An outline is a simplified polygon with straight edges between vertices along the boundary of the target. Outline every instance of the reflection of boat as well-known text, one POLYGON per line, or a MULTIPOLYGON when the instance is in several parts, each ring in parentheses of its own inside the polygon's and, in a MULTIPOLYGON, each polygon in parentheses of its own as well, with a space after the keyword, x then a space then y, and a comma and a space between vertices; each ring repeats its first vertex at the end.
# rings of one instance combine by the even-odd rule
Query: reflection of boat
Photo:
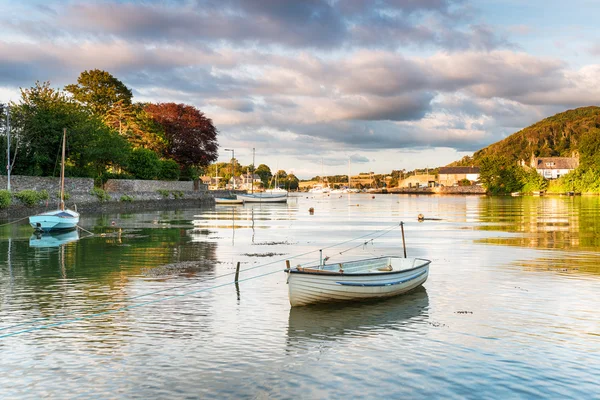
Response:
POLYGON ((66 129, 63 130, 62 151, 61 167, 60 188, 60 198, 59 209, 42 213, 29 217, 30 224, 35 230, 48 232, 50 231, 74 229, 78 225, 80 216, 76 211, 65 209, 64 198, 64 175, 65 159, 66 137, 66 129))
POLYGON ((237 198, 236 196, 231 196, 233 197, 227 197, 215 198, 215 202, 216 204, 225 205, 235 205, 244 204, 244 200, 242 199, 237 198))
POLYGON ((420 287, 405 295, 394 298, 361 303, 335 304, 322 304, 303 307, 291 307, 289 313, 288 336, 290 340, 312 339, 317 340, 333 340, 343 336, 360 336, 373 331, 383 329, 401 329, 413 319, 427 315, 429 299, 425 288, 420 287))
POLYGON ((57 247, 64 244, 75 241, 79 239, 79 234, 77 230, 72 230, 55 233, 39 233, 33 234, 30 238, 29 243, 30 247, 57 247))
POLYGON ((511 192, 511 196, 516 197, 522 196, 521 195, 521 193, 519 192, 511 192))
POLYGON ((282 194, 276 193, 254 193, 252 194, 238 194, 237 197, 247 203, 282 203, 287 202, 287 193, 282 194))
POLYGON ((423 284, 427 279, 430 261, 425 259, 415 258, 387 257, 376 258, 310 267, 299 267, 284 269, 288 274, 288 288, 290 304, 294 306, 300 306, 315 303, 339 301, 362 300, 395 296, 409 291, 423 284))

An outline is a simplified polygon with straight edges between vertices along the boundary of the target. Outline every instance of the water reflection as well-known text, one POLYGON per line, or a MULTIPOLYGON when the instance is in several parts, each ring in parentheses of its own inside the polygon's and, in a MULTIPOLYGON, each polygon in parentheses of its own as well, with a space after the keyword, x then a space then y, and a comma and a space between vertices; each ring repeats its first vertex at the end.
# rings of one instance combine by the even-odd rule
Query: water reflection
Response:
POLYGON ((30 247, 57 247, 64 244, 75 241, 79 239, 79 232, 76 230, 70 230, 72 231, 53 233, 35 233, 30 236, 29 243, 30 247))
POLYGON ((478 243, 509 245, 533 248, 552 249, 585 249, 594 250, 600 247, 600 220, 593 218, 600 204, 598 197, 549 197, 490 198, 482 199, 480 207, 480 220, 485 223, 477 229, 481 230, 515 232, 522 233, 523 235, 507 237, 490 237, 479 240, 478 243))
POLYGON ((324 304, 302 307, 291 307, 289 314, 288 333, 288 344, 294 346, 305 341, 318 340, 334 341, 344 337, 366 336, 384 330, 400 330, 407 329, 410 324, 416 320, 424 321, 428 314, 429 300, 427 292, 423 286, 405 295, 379 301, 344 304, 324 304))

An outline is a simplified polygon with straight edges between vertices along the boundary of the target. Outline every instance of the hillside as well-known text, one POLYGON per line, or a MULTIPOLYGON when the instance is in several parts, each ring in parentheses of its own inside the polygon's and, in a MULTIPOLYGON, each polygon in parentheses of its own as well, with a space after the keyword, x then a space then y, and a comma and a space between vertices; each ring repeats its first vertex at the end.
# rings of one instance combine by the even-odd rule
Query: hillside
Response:
POLYGON ((579 145, 581 141, 589 132, 593 132, 595 128, 600 128, 600 107, 594 106, 589 106, 566 111, 544 119, 504 139, 474 153, 473 158, 467 158, 453 163, 448 166, 460 166, 479 165, 480 160, 485 156, 502 155, 510 160, 529 160, 532 154, 542 157, 560 156, 567 157, 571 156, 575 151, 580 152, 579 145))

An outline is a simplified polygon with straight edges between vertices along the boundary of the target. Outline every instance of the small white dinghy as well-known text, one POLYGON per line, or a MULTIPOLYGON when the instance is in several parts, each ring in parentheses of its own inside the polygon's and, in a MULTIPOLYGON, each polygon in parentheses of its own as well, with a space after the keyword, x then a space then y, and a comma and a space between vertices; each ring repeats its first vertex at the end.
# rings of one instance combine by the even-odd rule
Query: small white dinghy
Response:
POLYGON ((291 306, 301 306, 314 303, 373 299, 396 296, 405 293, 422 285, 427 280, 430 261, 425 259, 415 258, 406 258, 390 256, 309 267, 298 267, 284 269, 288 276, 289 299, 291 306))

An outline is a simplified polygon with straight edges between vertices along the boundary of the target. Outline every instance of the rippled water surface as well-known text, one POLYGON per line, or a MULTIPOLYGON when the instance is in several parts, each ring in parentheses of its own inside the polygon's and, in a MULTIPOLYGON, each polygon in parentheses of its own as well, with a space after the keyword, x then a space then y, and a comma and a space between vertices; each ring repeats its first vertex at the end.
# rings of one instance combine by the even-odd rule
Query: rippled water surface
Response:
POLYGON ((209 398, 424 398, 600 398, 600 200, 595 197, 510 198, 367 195, 292 197, 287 205, 246 205, 82 217, 81 226, 94 232, 37 238, 25 223, 0 227, 0 398, 209 398), (332 262, 388 254, 402 255, 402 238, 398 223, 404 220, 408 255, 432 260, 429 278, 422 289, 400 297, 370 303, 289 308, 284 261, 290 258, 292 265, 318 262, 321 247, 332 262), (233 284, 236 263, 241 265, 239 286, 233 284), (420 223, 415 218, 420 213, 431 219, 420 223))

